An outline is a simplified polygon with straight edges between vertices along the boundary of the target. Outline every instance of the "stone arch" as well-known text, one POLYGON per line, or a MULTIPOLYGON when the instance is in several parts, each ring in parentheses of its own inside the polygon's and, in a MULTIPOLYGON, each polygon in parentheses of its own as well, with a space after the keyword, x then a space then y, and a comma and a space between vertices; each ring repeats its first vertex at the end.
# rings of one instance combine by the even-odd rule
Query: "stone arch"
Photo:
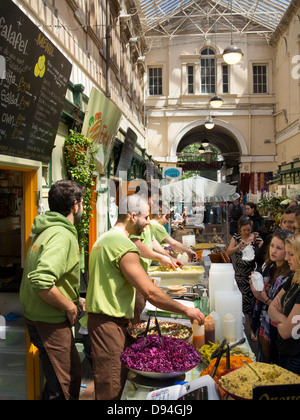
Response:
MULTIPOLYGON (((235 150, 231 150, 238 152, 240 156, 243 155, 248 155, 248 147, 244 137, 239 130, 229 123, 218 118, 214 118, 215 127, 211 130, 206 130, 206 133, 213 139, 212 143, 222 152, 227 152, 225 147, 220 147, 221 143, 219 145, 217 139, 222 135, 226 135, 227 139, 231 139, 231 147, 235 150)), ((201 118, 189 124, 182 130, 178 133, 173 142, 170 151, 170 157, 176 157, 177 152, 180 151, 180 145, 183 144, 183 140, 190 137, 189 144, 196 143, 193 141, 193 133, 196 133, 198 129, 198 131, 204 131, 205 118, 201 118)))

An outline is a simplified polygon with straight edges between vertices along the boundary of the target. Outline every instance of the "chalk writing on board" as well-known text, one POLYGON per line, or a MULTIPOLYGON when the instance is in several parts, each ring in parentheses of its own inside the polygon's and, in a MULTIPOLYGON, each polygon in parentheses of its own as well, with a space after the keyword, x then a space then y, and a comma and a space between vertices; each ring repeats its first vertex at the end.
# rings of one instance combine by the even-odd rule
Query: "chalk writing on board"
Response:
POLYGON ((0 154, 3 154, 37 160, 44 162, 49 162, 52 152, 68 83, 71 73, 72 65, 56 47, 22 11, 10 0, 0 0, 0 129, 0 154))

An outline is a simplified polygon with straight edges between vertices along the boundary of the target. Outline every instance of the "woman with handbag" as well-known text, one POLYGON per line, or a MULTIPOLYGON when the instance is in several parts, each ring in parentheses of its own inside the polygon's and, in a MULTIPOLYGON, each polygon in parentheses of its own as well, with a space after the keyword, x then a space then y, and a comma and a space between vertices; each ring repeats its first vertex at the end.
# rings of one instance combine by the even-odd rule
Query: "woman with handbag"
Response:
POLYGON ((252 222, 249 217, 243 216, 239 219, 238 226, 239 232, 232 237, 227 250, 227 253, 230 257, 234 255, 235 257, 234 265, 235 273, 235 278, 239 289, 242 294, 243 313, 250 325, 251 339, 256 340, 255 336, 252 330, 252 308, 254 300, 254 296, 251 289, 250 280, 251 273, 255 270, 255 250, 263 245, 263 241, 259 234, 252 232, 252 222))

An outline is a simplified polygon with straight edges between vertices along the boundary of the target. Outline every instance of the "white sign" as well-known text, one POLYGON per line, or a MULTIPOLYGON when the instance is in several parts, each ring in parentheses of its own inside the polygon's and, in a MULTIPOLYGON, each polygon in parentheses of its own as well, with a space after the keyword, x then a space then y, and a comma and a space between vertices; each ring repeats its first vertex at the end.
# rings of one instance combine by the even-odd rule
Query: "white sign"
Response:
POLYGON ((0 316, 0 339, 1 339, 5 340, 6 338, 6 322, 4 317, 2 316, 0 316))

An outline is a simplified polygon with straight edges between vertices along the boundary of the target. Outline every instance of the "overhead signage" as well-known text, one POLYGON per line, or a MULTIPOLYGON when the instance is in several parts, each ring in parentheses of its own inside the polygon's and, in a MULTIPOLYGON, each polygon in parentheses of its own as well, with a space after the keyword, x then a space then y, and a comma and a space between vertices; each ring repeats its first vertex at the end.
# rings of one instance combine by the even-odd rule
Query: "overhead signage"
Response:
POLYGON ((177 181, 181 179, 182 175, 182 168, 176 167, 166 167, 164 168, 163 169, 163 178, 165 178, 169 180, 169 181, 173 181, 175 180, 177 181))
POLYGON ((12 0, 0 0, 0 114, 0 154, 36 160, 48 163, 51 157, 67 87, 72 69, 72 65, 56 47, 20 9, 12 0))
POLYGON ((130 128, 128 128, 126 136, 123 144, 120 158, 116 174, 116 176, 123 179, 123 181, 127 181, 127 171, 130 169, 133 156, 136 143, 137 143, 137 134, 130 128))
POLYGON ((96 168, 99 173, 104 173, 110 158, 110 157, 114 143, 115 137, 119 128, 122 114, 118 107, 115 105, 99 91, 93 87, 89 100, 82 128, 82 133, 86 136, 94 140, 95 145, 99 145, 99 150, 95 157, 96 163, 96 168))

